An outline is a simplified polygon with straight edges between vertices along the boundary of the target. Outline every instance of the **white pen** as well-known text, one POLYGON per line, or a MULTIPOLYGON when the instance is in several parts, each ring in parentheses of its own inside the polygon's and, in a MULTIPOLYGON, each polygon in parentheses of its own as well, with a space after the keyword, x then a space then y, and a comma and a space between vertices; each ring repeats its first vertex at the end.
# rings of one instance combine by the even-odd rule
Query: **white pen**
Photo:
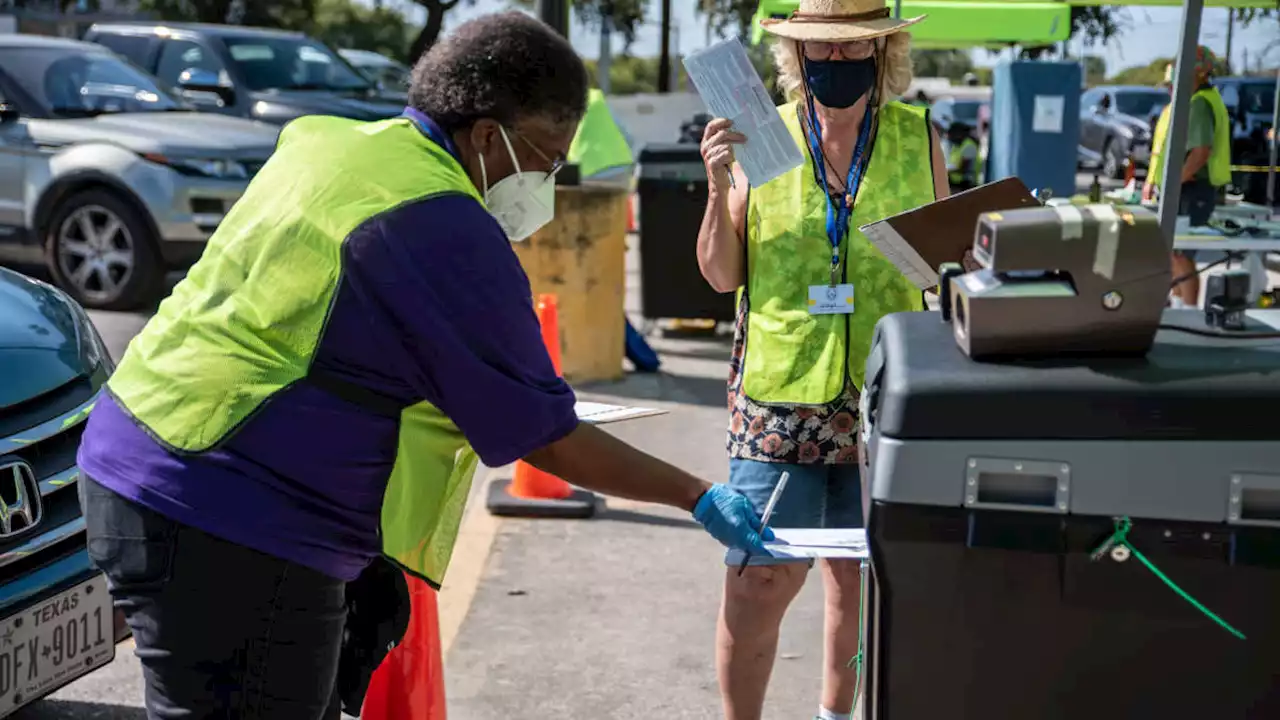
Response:
MULTIPOLYGON (((765 507, 761 520, 761 535, 763 536, 764 531, 768 526, 771 516, 780 497, 789 479, 789 472, 785 471, 781 474, 778 483, 765 507)), ((750 557, 749 551, 746 551, 737 575, 741 576, 748 564, 750 557)))

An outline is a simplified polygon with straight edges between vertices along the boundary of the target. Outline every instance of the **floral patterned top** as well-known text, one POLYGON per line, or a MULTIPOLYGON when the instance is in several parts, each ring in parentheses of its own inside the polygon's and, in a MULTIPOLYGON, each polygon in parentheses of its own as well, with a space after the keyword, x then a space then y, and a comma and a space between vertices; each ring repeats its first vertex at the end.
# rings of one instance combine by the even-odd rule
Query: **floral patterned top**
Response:
POLYGON ((742 391, 742 371, 746 336, 747 300, 744 294, 737 310, 728 386, 728 404, 730 412, 728 435, 728 454, 732 458, 792 464, 824 464, 855 463, 859 460, 856 436, 858 409, 858 393, 848 382, 844 391, 833 403, 820 407, 793 407, 757 404, 742 391))

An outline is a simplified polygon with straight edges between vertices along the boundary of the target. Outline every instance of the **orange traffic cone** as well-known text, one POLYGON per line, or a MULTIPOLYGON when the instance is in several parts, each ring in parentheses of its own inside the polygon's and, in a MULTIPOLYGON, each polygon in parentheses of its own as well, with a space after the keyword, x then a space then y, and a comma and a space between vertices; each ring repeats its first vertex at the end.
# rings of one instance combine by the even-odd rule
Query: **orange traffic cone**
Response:
MULTIPOLYGON (((596 498, 591 492, 576 489, 563 480, 520 460, 515 463, 512 479, 500 479, 491 484, 486 506, 492 514, 504 516, 536 517, 586 518, 595 514, 596 498)), ((537 300, 537 311, 544 343, 557 373, 561 373, 561 361, 558 322, 558 302, 554 294, 541 294, 537 300)))
POLYGON ((633 193, 629 198, 628 207, 628 233, 634 233, 638 232, 638 226, 636 214, 636 207, 638 200, 637 195, 633 193))
POLYGON ((386 657, 373 674, 361 711, 361 720, 446 720, 446 701, 437 605, 437 593, 421 579, 406 573, 410 600, 410 619, 404 638, 386 657))

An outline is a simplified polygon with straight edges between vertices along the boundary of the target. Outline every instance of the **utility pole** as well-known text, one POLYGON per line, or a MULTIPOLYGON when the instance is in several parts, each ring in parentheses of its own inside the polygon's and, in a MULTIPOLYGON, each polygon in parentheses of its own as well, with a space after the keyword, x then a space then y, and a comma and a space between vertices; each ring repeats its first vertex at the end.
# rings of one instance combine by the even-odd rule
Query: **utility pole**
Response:
POLYGON ((671 0, 662 0, 661 11, 661 27, 660 54, 657 80, 659 93, 669 93, 671 89, 671 66, 670 45, 671 23, 671 0))
POLYGON ((538 15, 541 20, 565 38, 569 38, 569 0, 538 0, 538 15))
POLYGON ((602 12, 599 45, 599 55, 597 63, 597 83, 601 91, 607 95, 611 90, 610 72, 612 57, 611 45, 612 25, 611 15, 602 12))
POLYGON ((1232 54, 1233 24, 1234 26, 1234 8, 1228 8, 1228 15, 1226 33, 1226 48, 1225 63, 1228 73, 1231 73, 1232 64, 1231 60, 1232 54))

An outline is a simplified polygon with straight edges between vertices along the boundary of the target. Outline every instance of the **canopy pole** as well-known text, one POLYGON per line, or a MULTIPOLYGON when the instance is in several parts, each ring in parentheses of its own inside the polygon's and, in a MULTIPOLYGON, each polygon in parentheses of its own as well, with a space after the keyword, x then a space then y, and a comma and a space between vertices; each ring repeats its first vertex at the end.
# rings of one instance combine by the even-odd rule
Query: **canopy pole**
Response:
POLYGON ((901 19, 902 5, 902 0, 894 0, 894 8, 893 17, 896 19, 901 19))
POLYGON ((1276 72, 1276 80, 1269 154, 1269 167, 1267 175, 1266 196, 1269 208, 1275 210, 1277 198, 1276 194, 1278 150, 1280 146, 1280 67, 1276 72))
POLYGON ((1181 191, 1181 173, 1185 162, 1187 129, 1191 95, 1196 91, 1193 85, 1196 54, 1200 32, 1204 0, 1184 0, 1179 49, 1175 64, 1174 88, 1167 139, 1164 168, 1160 188, 1159 218, 1161 230, 1168 248, 1172 252, 1181 191))

